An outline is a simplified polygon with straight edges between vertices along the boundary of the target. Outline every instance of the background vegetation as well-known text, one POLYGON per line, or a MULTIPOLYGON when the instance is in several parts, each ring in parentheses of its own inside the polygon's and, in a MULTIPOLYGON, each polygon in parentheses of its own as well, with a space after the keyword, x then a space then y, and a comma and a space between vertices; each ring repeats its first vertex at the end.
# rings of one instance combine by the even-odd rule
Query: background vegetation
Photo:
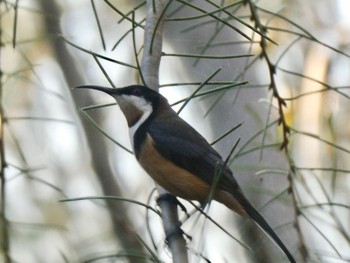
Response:
MULTIPOLYGON (((239 139, 238 145, 230 158, 230 165, 243 190, 300 262, 350 262, 349 164, 350 144, 349 101, 350 65, 348 5, 347 0, 291 1, 247 0, 237 1, 183 0, 153 1, 93 0, 89 1, 37 0, 1 0, 0 99, 1 209, 1 261, 9 262, 172 262, 172 255, 166 244, 154 183, 140 168, 131 152, 126 123, 114 101, 103 93, 71 90, 76 85, 93 84, 119 87, 142 82, 141 69, 157 72, 157 68, 142 65, 147 49, 143 43, 151 43, 152 55, 161 54, 159 81, 161 93, 166 96, 183 117, 204 135, 225 158, 239 139), (153 5, 163 6, 155 24, 157 35, 145 30, 153 5), (153 43, 153 39, 163 39, 163 46, 153 43)), ((214 201, 206 211, 208 216, 200 214, 191 203, 181 200, 191 217, 179 208, 179 216, 186 234, 187 252, 190 262, 287 262, 284 256, 261 230, 214 201)))

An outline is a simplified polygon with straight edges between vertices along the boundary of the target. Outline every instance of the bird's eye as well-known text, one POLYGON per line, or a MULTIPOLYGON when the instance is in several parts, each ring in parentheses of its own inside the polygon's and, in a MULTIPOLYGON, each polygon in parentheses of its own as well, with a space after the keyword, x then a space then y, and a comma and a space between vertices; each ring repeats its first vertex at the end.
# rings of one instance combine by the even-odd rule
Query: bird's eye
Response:
POLYGON ((132 92, 133 95, 137 96, 141 96, 142 94, 141 88, 137 87, 138 88, 135 88, 132 92))

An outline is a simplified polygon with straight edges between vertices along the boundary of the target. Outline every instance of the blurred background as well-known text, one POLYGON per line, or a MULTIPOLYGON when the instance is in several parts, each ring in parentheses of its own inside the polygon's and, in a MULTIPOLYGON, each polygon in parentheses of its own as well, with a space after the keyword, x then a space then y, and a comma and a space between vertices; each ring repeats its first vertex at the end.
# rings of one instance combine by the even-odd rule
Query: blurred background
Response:
MULTIPOLYGON (((147 13, 147 1, 101 0, 20 0, 1 0, 0 88, 1 210, 0 262, 9 262, 171 262, 171 254, 166 245, 153 181, 140 168, 131 151, 126 121, 112 98, 96 91, 72 90, 77 85, 90 84, 121 87, 140 82, 138 62, 142 58, 145 20, 147 13)), ((350 262, 350 119, 350 73, 350 20, 348 14, 350 4, 348 0, 291 1, 287 0, 235 1, 187 1, 173 0, 167 5, 160 72, 160 91, 177 110, 192 96, 180 115, 209 140, 225 159, 235 144, 240 139, 229 163, 244 192, 275 230, 299 262, 350 262)), ((205 218, 187 201, 181 200, 191 214, 190 219, 179 209, 184 231, 192 238, 187 240, 190 262, 288 262, 286 258, 261 230, 214 201, 206 211, 213 221, 205 218)))

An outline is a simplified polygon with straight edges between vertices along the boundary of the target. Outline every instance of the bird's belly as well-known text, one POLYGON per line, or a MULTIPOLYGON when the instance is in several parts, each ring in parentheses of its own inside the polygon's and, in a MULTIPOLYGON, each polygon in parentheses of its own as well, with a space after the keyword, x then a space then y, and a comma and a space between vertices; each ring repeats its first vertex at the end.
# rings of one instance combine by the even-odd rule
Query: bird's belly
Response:
POLYGON ((174 164, 160 155, 156 149, 155 149, 153 140, 149 134, 148 134, 145 141, 140 149, 138 161, 144 169, 155 181, 158 184, 173 194, 185 199, 203 202, 207 201, 211 187, 205 182, 186 170, 179 167, 174 164))

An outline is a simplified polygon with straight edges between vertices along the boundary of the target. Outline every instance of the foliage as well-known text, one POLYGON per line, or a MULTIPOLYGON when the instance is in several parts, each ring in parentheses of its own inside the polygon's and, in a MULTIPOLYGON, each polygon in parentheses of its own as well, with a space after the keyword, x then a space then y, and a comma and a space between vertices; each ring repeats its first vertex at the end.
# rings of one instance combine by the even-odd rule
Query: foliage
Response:
MULTIPOLYGON (((141 58, 147 53, 160 52, 159 88, 181 115, 202 132, 227 159, 243 189, 301 262, 349 262, 349 169, 348 160, 350 151, 348 114, 349 108, 349 25, 341 15, 341 1, 252 1, 194 1, 166 0, 156 30, 145 35, 147 7, 160 1, 35 1, 1 0, 1 85, 0 89, 1 221, 1 256, 5 262, 171 262, 171 257, 164 241, 160 212, 152 182, 137 165, 130 150, 125 122, 114 103, 99 94, 74 91, 72 87, 86 83, 121 87, 134 83, 148 83, 141 58), (162 31, 163 47, 154 42, 162 31), (150 38, 150 46, 144 47, 146 37, 150 38), (166 19, 161 31, 161 19, 166 19)), ((284 257, 266 237, 249 223, 233 215, 225 208, 214 203, 202 210, 192 203, 181 200, 183 207, 179 212, 191 262, 284 262, 284 257)), ((155 75, 159 68, 151 67, 155 75)))

